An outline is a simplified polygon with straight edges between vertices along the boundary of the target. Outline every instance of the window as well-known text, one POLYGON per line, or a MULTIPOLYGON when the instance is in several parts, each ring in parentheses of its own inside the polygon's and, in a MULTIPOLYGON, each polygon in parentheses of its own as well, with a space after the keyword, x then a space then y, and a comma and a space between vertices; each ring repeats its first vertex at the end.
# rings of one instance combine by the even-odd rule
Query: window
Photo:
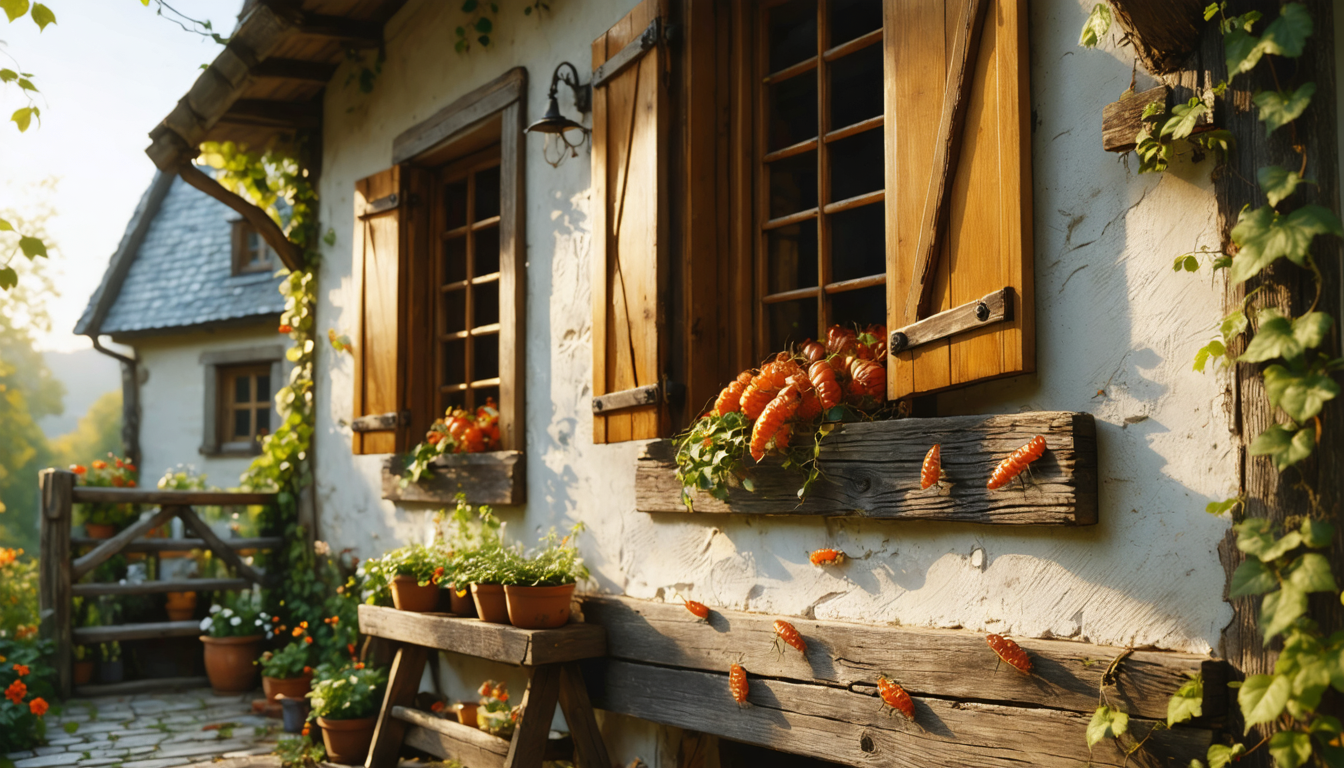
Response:
POLYGON ((759 356, 808 339, 824 338, 827 326, 886 323, 886 279, 884 187, 882 0, 792 0, 763 9, 758 20, 759 43, 754 81, 759 84, 756 102, 762 131, 758 145, 759 190, 758 240, 759 356))
POLYGON ((203 352, 200 358, 204 371, 204 409, 201 453, 208 456, 246 456, 254 454, 259 450, 261 438, 270 434, 279 420, 273 401, 274 391, 284 379, 284 345, 275 344, 255 347, 203 352))
POLYGON ((246 220, 238 220, 233 223, 232 237, 233 245, 233 262, 232 275, 238 275, 261 272, 268 273, 277 269, 278 257, 260 234, 246 220))

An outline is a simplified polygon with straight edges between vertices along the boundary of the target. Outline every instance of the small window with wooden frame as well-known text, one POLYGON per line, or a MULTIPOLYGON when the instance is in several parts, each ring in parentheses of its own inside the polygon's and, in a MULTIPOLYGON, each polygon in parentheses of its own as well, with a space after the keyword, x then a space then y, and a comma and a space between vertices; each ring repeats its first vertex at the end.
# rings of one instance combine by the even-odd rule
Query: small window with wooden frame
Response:
POLYGON ((261 438, 269 434, 271 429, 271 364, 254 364, 252 365, 223 366, 218 369, 219 382, 219 421, 218 431, 224 448, 244 446, 259 442, 261 438))
POLYGON ((240 219, 232 222, 232 272, 234 276, 256 273, 271 273, 279 267, 277 255, 260 234, 247 221, 240 219))

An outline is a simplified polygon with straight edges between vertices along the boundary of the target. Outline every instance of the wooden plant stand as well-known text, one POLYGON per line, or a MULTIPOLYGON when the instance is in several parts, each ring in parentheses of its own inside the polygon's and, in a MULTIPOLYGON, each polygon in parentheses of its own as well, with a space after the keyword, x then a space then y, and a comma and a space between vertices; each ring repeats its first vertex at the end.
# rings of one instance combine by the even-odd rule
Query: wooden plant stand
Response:
POLYGON ((544 760, 575 760, 581 768, 609 768, 610 762, 577 661, 606 655, 606 634, 604 628, 590 624, 571 624, 557 629, 527 630, 444 614, 414 613, 361 604, 358 613, 362 633, 390 640, 396 645, 390 678, 365 768, 395 768, 402 743, 446 760, 457 760, 474 768, 539 768, 544 760), (414 709, 412 705, 430 651, 443 650, 524 667, 530 679, 521 703, 522 710, 511 740, 414 709), (571 732, 572 748, 564 741, 549 741, 550 725, 558 702, 571 732))

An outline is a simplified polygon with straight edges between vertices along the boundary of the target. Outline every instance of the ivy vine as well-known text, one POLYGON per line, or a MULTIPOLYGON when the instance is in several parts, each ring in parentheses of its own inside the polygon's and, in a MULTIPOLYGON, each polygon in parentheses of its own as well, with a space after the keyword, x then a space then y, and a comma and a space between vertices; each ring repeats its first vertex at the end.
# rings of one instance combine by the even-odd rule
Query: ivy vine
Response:
MULTIPOLYGON (((1215 2, 1205 8, 1205 21, 1217 20, 1223 41, 1229 80, 1265 64, 1276 87, 1253 94, 1252 101, 1268 135, 1288 127, 1290 147, 1302 158, 1298 168, 1262 167, 1256 177, 1267 204, 1243 210, 1231 233, 1232 253, 1203 251, 1214 271, 1225 269, 1232 284, 1245 283, 1282 258, 1310 272, 1317 294, 1309 310, 1295 317, 1275 308, 1249 309, 1254 290, 1218 325, 1217 336, 1197 352, 1193 367, 1202 373, 1211 361, 1261 364, 1267 400, 1283 416, 1252 441, 1248 453, 1267 457, 1281 473, 1315 451, 1322 409, 1340 393, 1333 376, 1344 361, 1322 348, 1336 320, 1317 308, 1325 282, 1309 251, 1317 236, 1344 236, 1337 214, 1317 204, 1285 207, 1305 178, 1308 157, 1293 124, 1309 106, 1317 86, 1311 81, 1285 86, 1274 69, 1274 60, 1300 58, 1313 31, 1313 19, 1304 4, 1289 1, 1257 35, 1261 12, 1227 16, 1226 2, 1215 2), (1243 353, 1234 356, 1231 350, 1242 336, 1249 336, 1243 353)), ((1325 551, 1334 541, 1335 527, 1321 519, 1314 497, 1310 514, 1290 517, 1283 528, 1264 518, 1239 519, 1234 526, 1237 548, 1247 556, 1230 579, 1229 599, 1262 596, 1258 623, 1265 646, 1280 638, 1283 644, 1271 674, 1256 674, 1233 684, 1247 734, 1254 725, 1270 725, 1269 734, 1257 744, 1212 744, 1205 756, 1208 768, 1221 768, 1264 747, 1279 768, 1313 765, 1344 766, 1341 721, 1316 711, 1326 690, 1344 691, 1344 631, 1327 636, 1308 614, 1309 594, 1340 591, 1325 551)), ((1148 105, 1137 147, 1141 173, 1165 171, 1172 156, 1172 141, 1189 140, 1224 151, 1232 149, 1230 133, 1215 130, 1192 138, 1193 126, 1210 108, 1197 98, 1166 113, 1163 105, 1148 105)), ((1089 747, 1105 737, 1121 739, 1130 727, 1127 714, 1106 700, 1104 679, 1101 699, 1087 734, 1089 747)), ((1202 681, 1195 677, 1178 691, 1169 704, 1168 726, 1201 714, 1202 681)), ((1098 3, 1085 25, 1079 43, 1092 48, 1108 33, 1111 9, 1098 3)), ((1237 515, 1245 506, 1239 497, 1207 504, 1207 513, 1237 515)), ((1174 259, 1174 271, 1198 272, 1201 259, 1189 252, 1174 259)), ((1143 744, 1132 738, 1120 744, 1129 754, 1143 744)), ((1212 88, 1215 98, 1226 93, 1229 81, 1212 88)), ((1206 763, 1195 759, 1190 768, 1204 768, 1206 763)))

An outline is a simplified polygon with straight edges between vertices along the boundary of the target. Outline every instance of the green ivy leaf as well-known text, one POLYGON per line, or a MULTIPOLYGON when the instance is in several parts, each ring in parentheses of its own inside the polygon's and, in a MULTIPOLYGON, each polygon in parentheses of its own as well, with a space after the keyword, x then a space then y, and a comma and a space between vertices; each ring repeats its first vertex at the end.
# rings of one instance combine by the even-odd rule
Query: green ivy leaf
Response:
POLYGON ((0 231, 13 231, 13 226, 6 220, 0 218, 0 231))
POLYGON ((1206 756, 1209 763, 1208 768, 1225 768, 1247 751, 1243 744, 1238 743, 1231 746, 1216 744, 1209 747, 1206 756))
MULTIPOLYGON (((1275 720, 1282 713, 1291 690, 1291 683, 1286 677, 1259 674, 1250 676, 1243 682, 1238 695, 1238 702, 1246 724, 1246 733, 1254 725, 1275 720)), ((1211 765, 1216 765, 1211 749, 1209 755, 1211 765)))
POLYGON ((1261 46, 1266 53, 1293 58, 1301 57, 1306 40, 1313 32, 1313 18, 1302 3, 1288 3, 1282 7, 1279 17, 1269 24, 1262 35, 1261 46))
POLYGON ((43 31, 47 25, 56 23, 56 18, 54 13, 45 5, 38 3, 33 6, 31 13, 31 18, 39 27, 40 31, 43 31))
POLYGON ((1312 758, 1312 748, 1309 734, 1297 731, 1280 731, 1272 736, 1269 742, 1269 752, 1274 759, 1278 768, 1299 768, 1312 758))
POLYGON ((1313 548, 1323 548, 1329 546, 1333 540, 1334 534, 1334 527, 1331 523, 1313 518, 1308 518, 1303 521, 1300 531, 1304 545, 1313 548))
POLYGON ((1217 340, 1213 340, 1197 351, 1192 368, 1194 371, 1203 373, 1210 358, 1212 357, 1216 359, 1221 358, 1226 354, 1226 348, 1222 341, 1217 340))
POLYGON ((1292 321, 1274 308, 1266 308, 1257 315, 1259 330, 1248 345, 1245 353, 1238 359, 1243 362, 1262 362, 1281 357, 1290 361, 1301 357, 1307 349, 1315 348, 1323 342, 1333 324, 1333 320, 1328 314, 1314 311, 1292 321))
POLYGON ((478 0, 464 0, 461 9, 463 13, 472 13, 478 8, 478 0))
POLYGON ((1183 269, 1188 272, 1195 272, 1199 269, 1199 264, 1198 260, 1194 254, 1184 254, 1175 258, 1173 266, 1173 271, 1179 272, 1183 269))
POLYGON ((1242 282, 1259 273, 1262 269, 1281 257, 1286 257, 1299 265, 1304 264, 1312 239, 1319 234, 1344 234, 1338 218, 1328 209, 1315 205, 1308 205, 1282 217, 1269 206, 1243 211, 1231 234, 1240 251, 1233 261, 1230 279, 1234 282, 1242 282))
POLYGON ((1225 317, 1220 326, 1220 332, 1224 339, 1225 343, 1230 344, 1235 338, 1246 330, 1249 324, 1248 319, 1243 311, 1237 310, 1225 317))
POLYGON ((1324 555, 1317 553, 1306 553, 1296 559, 1290 569, 1288 579, 1288 583, 1304 593, 1325 592, 1331 592, 1338 591, 1329 561, 1324 555))
POLYGON ((35 107, 25 107, 17 110, 12 114, 11 119, 17 126, 20 132, 26 132, 30 125, 35 111, 35 107))
POLYGON ((1220 3, 1216 2, 1207 6, 1204 10, 1204 20, 1209 21, 1215 16, 1219 14, 1223 7, 1220 3))
POLYGON ((19 246, 24 255, 30 259, 34 259, 38 257, 47 257, 48 255, 46 246, 43 241, 38 238, 29 236, 20 237, 19 246))
POLYGON ((1153 116, 1165 113, 1166 109, 1165 104, 1161 101, 1154 101, 1147 104, 1144 108, 1141 114, 1141 120, 1147 120, 1153 116))
POLYGON ((1227 269, 1231 267, 1233 260, 1231 256, 1222 255, 1215 259, 1211 268, 1215 271, 1222 269, 1227 269))
POLYGON ((1203 684, 1202 675, 1195 674, 1175 692, 1168 702, 1167 726, 1169 727, 1202 715, 1203 684))
POLYGON ((1279 587, 1279 583, 1275 575, 1261 560, 1252 557, 1245 560, 1234 573, 1230 584, 1228 598, 1234 599, 1250 595, 1259 595, 1279 587))
POLYGON ((1310 103, 1316 89, 1315 83, 1307 82, 1294 91, 1263 91, 1253 96, 1253 101, 1259 109, 1261 121, 1266 123, 1267 132, 1271 134, 1276 130, 1300 117, 1310 103))
POLYGON ((8 290, 14 287, 18 284, 18 275, 15 269, 8 267, 0 267, 0 290, 8 290))
POLYGON ((1090 749, 1103 738, 1120 736, 1127 731, 1129 716, 1117 708, 1104 705, 1097 708, 1086 730, 1087 743, 1090 749))
POLYGON ((1207 105, 1197 97, 1193 97, 1185 104, 1175 106, 1172 111, 1172 118, 1165 123, 1160 131, 1160 135, 1165 136, 1169 135, 1176 140, 1187 138, 1192 132, 1198 121, 1199 117, 1209 112, 1207 105))
POLYGON ((1236 547, 1244 553, 1266 562, 1274 560, 1302 544, 1301 534, 1295 530, 1280 538, 1275 537, 1273 524, 1265 518, 1250 518, 1232 527, 1237 534, 1236 547))
POLYGON ((1112 16, 1110 8, 1105 2, 1096 3, 1082 29, 1079 40, 1079 46, 1093 49, 1108 32, 1112 22, 1112 16))
POLYGON ((1225 33, 1224 40, 1225 59, 1229 75, 1229 79, 1238 74, 1251 70, 1257 64, 1264 52, 1260 39, 1250 34, 1248 30, 1237 28, 1225 33))
POLYGON ((1239 496, 1222 501, 1217 501, 1208 503, 1205 509, 1206 513, 1213 515, 1220 515, 1229 511, 1242 502, 1239 496))
POLYGON ((485 17, 481 17, 475 22, 474 27, 477 32, 483 34, 488 34, 492 32, 493 28, 491 20, 485 17))
POLYGON ((27 12, 29 5, 29 0, 0 0, 0 10, 4 11, 10 22, 22 16, 27 12))
POLYGON ((1288 628, 1307 611, 1307 594, 1293 586, 1285 584, 1282 589, 1266 594, 1262 600, 1259 622, 1261 626, 1266 647, 1278 635, 1288 628))
POLYGON ((1266 194, 1270 205, 1275 206, 1293 193, 1302 179, 1298 172, 1288 170, 1278 166, 1267 166, 1259 169, 1257 176, 1259 184, 1266 194))
POLYGON ((1316 370, 1298 375, 1281 365, 1274 364, 1262 371, 1267 395, 1272 406, 1280 407, 1297 422, 1304 422, 1316 416, 1321 410, 1325 402, 1335 398, 1339 393, 1339 386, 1328 376, 1316 370))

